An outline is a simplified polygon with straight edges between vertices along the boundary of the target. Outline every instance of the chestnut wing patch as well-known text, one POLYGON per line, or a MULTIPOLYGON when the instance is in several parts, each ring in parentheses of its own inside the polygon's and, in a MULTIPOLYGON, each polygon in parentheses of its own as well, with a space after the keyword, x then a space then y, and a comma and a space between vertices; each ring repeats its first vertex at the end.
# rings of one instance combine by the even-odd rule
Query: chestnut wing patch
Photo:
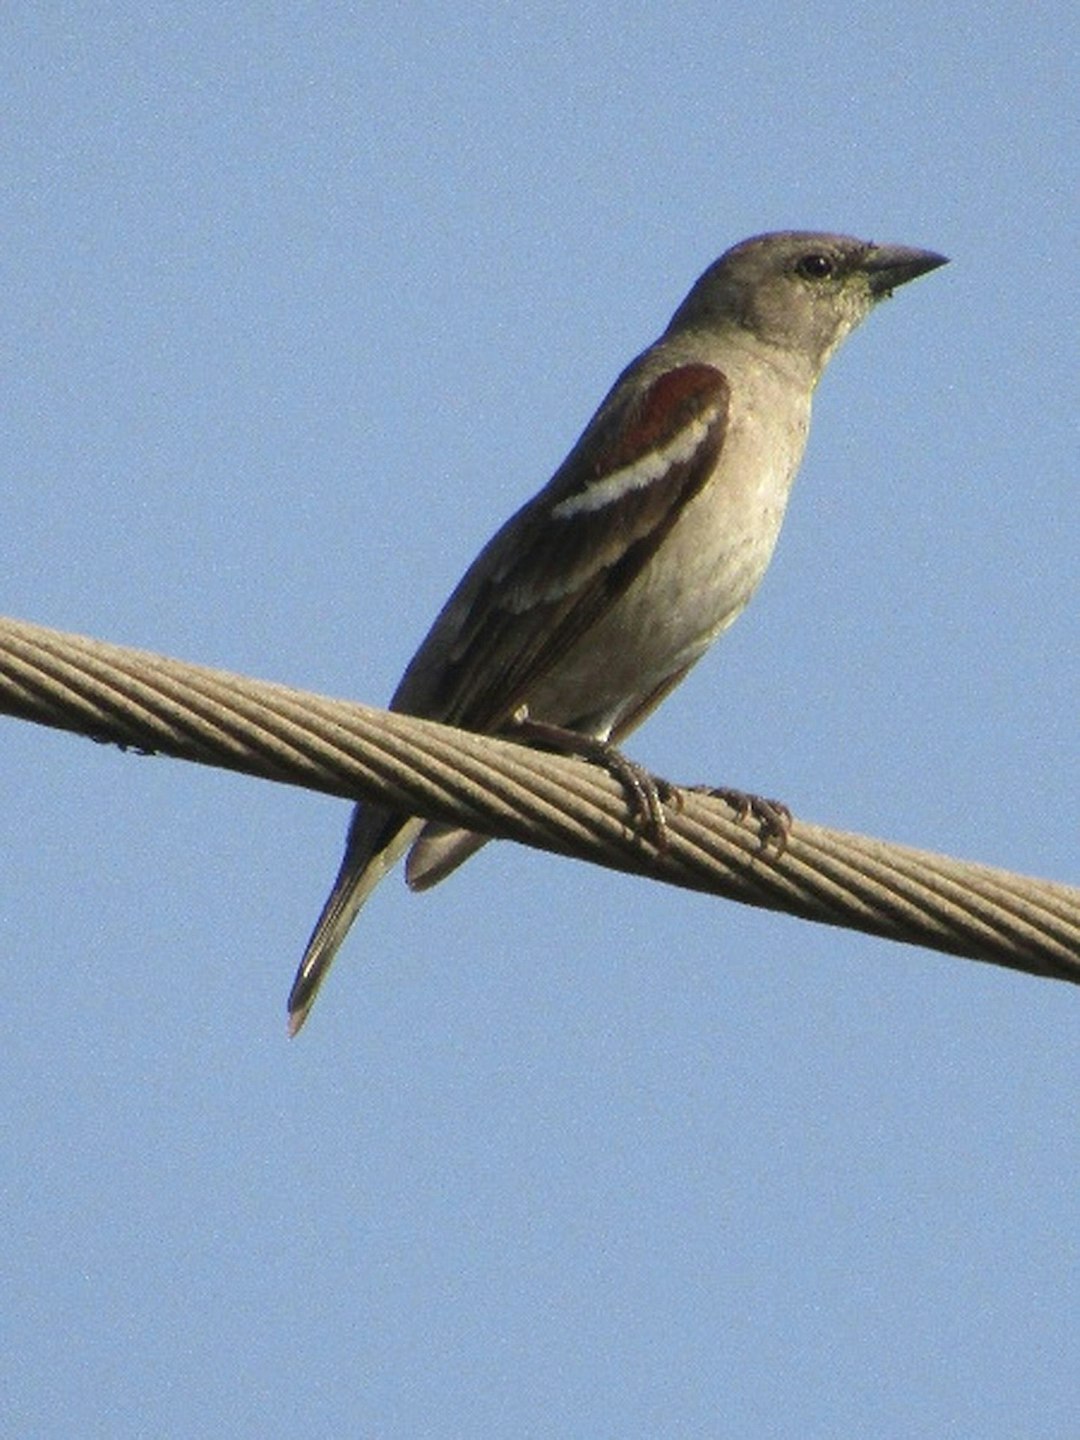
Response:
POLYGON ((731 389, 721 371, 704 364, 689 364, 665 373, 613 415, 605 404, 549 485, 505 526, 466 576, 407 672, 395 701, 421 712, 470 729, 495 730, 528 698, 529 690, 621 596, 663 541, 690 499, 700 490, 716 466, 726 427, 731 389), (445 648, 438 674, 410 687, 410 677, 420 681, 430 645, 438 639, 445 648))

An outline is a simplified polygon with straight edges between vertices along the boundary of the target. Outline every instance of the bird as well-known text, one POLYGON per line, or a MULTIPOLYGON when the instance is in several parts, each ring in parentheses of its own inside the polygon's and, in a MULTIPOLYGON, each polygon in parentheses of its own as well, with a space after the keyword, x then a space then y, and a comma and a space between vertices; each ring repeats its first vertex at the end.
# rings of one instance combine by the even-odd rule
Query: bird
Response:
MULTIPOLYGON (((541 741, 568 736, 606 756, 659 705, 746 606, 768 567, 807 438, 813 392, 831 355, 877 304, 900 286, 948 262, 934 251, 812 231, 783 231, 755 236, 731 247, 699 276, 659 338, 624 369, 553 477, 502 526, 466 571, 403 674, 389 709, 478 732, 541 741)), ((425 890, 445 877, 484 844, 487 837, 363 802, 354 811, 338 875, 305 949, 288 1001, 290 1035, 298 1032, 361 905, 406 851, 409 888, 425 890)))

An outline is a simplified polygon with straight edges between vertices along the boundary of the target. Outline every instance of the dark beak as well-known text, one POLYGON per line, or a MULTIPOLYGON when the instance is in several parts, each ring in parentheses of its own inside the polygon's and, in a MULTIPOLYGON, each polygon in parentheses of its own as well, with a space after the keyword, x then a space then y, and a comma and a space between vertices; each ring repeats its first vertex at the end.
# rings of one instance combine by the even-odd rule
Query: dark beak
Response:
POLYGON ((875 298, 886 298, 897 287, 947 263, 947 257, 931 251, 896 245, 881 245, 872 247, 863 263, 869 280, 870 289, 875 298))

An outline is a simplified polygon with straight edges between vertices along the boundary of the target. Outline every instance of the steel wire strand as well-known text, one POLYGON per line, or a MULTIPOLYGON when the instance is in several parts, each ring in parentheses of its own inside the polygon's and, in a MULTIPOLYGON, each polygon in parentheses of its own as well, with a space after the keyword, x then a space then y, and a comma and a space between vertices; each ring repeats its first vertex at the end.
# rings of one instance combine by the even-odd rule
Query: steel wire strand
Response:
POLYGON ((600 767, 496 739, 17 621, 0 619, 0 711, 146 753, 160 753, 347 797, 365 799, 688 888, 1039 975, 1080 982, 1080 890, 797 820, 781 853, 723 801, 689 790, 668 807, 667 844, 658 849, 629 818, 623 787, 600 767))

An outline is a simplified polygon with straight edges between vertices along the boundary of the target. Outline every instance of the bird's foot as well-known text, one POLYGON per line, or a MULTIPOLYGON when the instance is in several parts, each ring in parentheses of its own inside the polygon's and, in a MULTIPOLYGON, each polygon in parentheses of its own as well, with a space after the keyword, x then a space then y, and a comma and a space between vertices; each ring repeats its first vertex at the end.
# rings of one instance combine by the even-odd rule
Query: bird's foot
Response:
POLYGON ((736 821, 740 823, 751 817, 757 822, 761 852, 765 852, 771 843, 775 843, 777 859, 783 855, 787 845, 793 821, 792 813, 785 803, 732 788, 700 785, 689 788, 692 792, 723 800, 736 812, 736 821))
POLYGON ((658 777, 625 755, 611 742, 560 726, 532 719, 524 706, 512 718, 510 729, 515 738, 564 754, 577 756, 605 768, 622 786, 627 796, 634 828, 661 851, 666 850, 669 840, 665 808, 666 802, 681 808, 681 796, 677 787, 658 777))

